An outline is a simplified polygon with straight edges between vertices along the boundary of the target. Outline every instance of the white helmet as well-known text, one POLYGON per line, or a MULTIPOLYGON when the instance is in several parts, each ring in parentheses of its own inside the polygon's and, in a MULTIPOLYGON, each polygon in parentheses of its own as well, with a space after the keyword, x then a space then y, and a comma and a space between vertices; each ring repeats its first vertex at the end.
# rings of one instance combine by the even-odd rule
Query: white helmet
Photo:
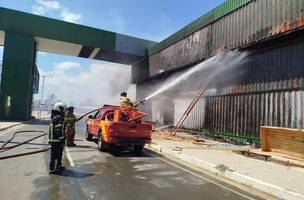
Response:
POLYGON ((67 109, 67 105, 63 102, 57 102, 54 106, 53 110, 58 110, 56 111, 65 112, 63 111, 67 109))

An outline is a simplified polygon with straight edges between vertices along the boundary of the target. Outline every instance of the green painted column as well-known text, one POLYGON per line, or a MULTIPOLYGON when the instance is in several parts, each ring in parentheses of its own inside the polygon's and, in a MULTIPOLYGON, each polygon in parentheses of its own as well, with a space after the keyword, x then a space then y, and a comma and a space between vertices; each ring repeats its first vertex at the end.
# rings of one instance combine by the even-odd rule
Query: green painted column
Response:
POLYGON ((1 82, 0 99, 0 118, 3 119, 21 120, 25 120, 29 119, 31 115, 32 93, 32 79, 33 67, 35 63, 36 50, 35 49, 35 44, 33 36, 9 32, 5 32, 5 36, 3 58, 3 65, 1 82))

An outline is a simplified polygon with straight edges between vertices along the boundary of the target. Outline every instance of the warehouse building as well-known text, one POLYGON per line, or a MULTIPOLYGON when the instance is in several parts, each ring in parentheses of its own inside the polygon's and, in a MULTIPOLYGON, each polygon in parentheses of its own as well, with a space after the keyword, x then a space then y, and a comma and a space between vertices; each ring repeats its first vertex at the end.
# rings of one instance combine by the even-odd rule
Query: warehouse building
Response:
MULTIPOLYGON (((304 56, 304 0, 227 0, 221 5, 204 15, 166 39, 150 48, 148 57, 133 65, 133 82, 137 83, 137 98, 141 99, 147 96, 153 86, 175 73, 188 68, 211 57, 224 50, 233 50, 238 49, 249 54, 246 60, 241 65, 226 72, 224 76, 215 77, 214 81, 209 85, 209 91, 198 102, 184 124, 184 128, 207 132, 213 134, 218 134, 251 141, 258 141, 259 135, 259 127, 263 125, 278 126, 304 129, 304 56)), ((193 97, 195 90, 190 95, 183 95, 170 92, 145 104, 143 109, 151 116, 148 120, 156 121, 160 123, 175 124, 193 97)))

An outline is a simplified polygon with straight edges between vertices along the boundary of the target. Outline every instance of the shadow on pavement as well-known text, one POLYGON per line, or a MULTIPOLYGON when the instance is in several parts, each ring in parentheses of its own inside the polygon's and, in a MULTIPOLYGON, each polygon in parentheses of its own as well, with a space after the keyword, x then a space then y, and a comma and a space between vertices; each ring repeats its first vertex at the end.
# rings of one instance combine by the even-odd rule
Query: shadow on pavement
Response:
POLYGON ((121 149, 117 149, 107 152, 110 154, 115 157, 160 157, 163 155, 157 154, 149 150, 145 149, 140 153, 136 153, 131 149, 127 148, 123 148, 121 149))
POLYGON ((84 150, 80 149, 76 149, 78 150, 72 151, 71 152, 75 153, 79 153, 90 152, 94 152, 98 150, 94 149, 82 149, 84 150))
POLYGON ((76 144, 76 146, 72 148, 78 148, 91 149, 95 149, 96 150, 97 149, 96 145, 94 148, 94 146, 86 145, 80 145, 76 144))
POLYGON ((90 177, 96 175, 93 173, 88 173, 75 170, 65 169, 67 170, 64 170, 60 172, 52 174, 53 175, 68 177, 75 178, 83 178, 90 177))

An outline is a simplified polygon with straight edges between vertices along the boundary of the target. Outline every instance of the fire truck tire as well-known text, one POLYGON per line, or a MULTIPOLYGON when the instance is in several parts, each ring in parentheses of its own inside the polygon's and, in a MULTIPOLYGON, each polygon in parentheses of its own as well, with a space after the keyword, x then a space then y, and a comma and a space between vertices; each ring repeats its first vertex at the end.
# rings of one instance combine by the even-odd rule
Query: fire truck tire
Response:
POLYGON ((137 155, 141 155, 143 147, 145 146, 143 145, 136 145, 132 148, 134 148, 134 153, 137 155))
POLYGON ((88 128, 87 126, 86 131, 86 140, 88 141, 92 141, 92 135, 89 133, 88 128))
POLYGON ((106 146, 107 146, 103 140, 102 142, 101 133, 100 131, 98 134, 97 145, 99 150, 103 152, 105 152, 107 150, 106 146))

